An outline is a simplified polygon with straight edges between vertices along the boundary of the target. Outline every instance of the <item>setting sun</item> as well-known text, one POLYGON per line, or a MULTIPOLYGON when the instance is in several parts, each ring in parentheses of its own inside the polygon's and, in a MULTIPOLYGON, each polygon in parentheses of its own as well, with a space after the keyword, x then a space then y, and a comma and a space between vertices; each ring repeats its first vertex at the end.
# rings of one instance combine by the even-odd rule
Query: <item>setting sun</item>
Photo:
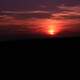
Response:
POLYGON ((49 29, 48 32, 51 36, 52 35, 55 33, 55 30, 53 29, 49 29))
POLYGON ((50 25, 48 28, 48 34, 50 35, 54 35, 56 32, 56 26, 54 25, 50 25))

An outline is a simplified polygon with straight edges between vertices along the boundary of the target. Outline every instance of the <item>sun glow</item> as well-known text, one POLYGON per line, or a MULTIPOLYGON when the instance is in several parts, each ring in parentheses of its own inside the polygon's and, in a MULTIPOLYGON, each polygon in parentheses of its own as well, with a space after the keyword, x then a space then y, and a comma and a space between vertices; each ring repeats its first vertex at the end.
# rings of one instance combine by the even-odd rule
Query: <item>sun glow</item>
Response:
POLYGON ((48 31, 47 31, 49 35, 54 35, 56 33, 56 29, 57 29, 55 25, 51 25, 48 27, 48 31))
POLYGON ((48 32, 50 35, 54 35, 55 31, 54 29, 49 29, 48 32))

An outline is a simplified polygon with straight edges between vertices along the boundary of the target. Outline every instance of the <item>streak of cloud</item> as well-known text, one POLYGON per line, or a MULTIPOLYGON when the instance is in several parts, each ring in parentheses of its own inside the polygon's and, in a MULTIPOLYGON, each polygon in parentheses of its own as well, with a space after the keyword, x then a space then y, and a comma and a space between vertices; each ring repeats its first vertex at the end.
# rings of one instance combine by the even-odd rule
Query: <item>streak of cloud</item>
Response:
POLYGON ((50 13, 49 11, 42 11, 38 10, 36 11, 1 11, 1 13, 6 14, 28 14, 41 13, 43 14, 50 13))

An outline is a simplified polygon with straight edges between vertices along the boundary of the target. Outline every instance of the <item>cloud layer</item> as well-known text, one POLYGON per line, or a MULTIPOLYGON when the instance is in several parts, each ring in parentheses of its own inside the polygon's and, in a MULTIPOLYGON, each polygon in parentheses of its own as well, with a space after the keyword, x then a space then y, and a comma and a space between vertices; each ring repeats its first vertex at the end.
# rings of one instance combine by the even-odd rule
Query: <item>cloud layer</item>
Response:
POLYGON ((1 11, 0 14, 0 24, 4 23, 2 24, 9 23, 11 24, 14 23, 12 24, 16 23, 16 25, 18 21, 18 25, 20 21, 21 21, 20 25, 23 21, 23 25, 26 20, 27 23, 27 20, 34 19, 38 20, 36 19, 40 20, 38 19, 46 19, 61 20, 66 20, 64 21, 68 20, 66 21, 70 20, 68 21, 72 20, 76 23, 77 22, 78 23, 80 19, 80 7, 79 9, 80 6, 79 5, 77 6, 78 5, 74 6, 66 6, 62 4, 58 6, 57 5, 58 11, 54 12, 55 11, 44 11, 46 10, 42 11, 44 10, 29 11, 1 11), (12 22, 13 20, 14 22, 15 23, 12 22))
POLYGON ((1 0, 0 1, 0 26, 5 25, 5 26, 10 25, 25 26, 23 25, 28 26, 30 27, 28 28, 32 28, 31 26, 37 26, 33 28, 37 28, 37 27, 40 28, 44 26, 45 27, 51 25, 55 25, 59 27, 61 27, 62 25, 63 29, 68 28, 75 29, 74 26, 66 26, 69 25, 76 25, 75 27, 80 30, 79 26, 80 28, 80 0, 2 0, 2 3, 1 0), (3 3, 4 5, 4 6, 2 5, 3 3), (79 27, 76 27, 77 26, 79 27))

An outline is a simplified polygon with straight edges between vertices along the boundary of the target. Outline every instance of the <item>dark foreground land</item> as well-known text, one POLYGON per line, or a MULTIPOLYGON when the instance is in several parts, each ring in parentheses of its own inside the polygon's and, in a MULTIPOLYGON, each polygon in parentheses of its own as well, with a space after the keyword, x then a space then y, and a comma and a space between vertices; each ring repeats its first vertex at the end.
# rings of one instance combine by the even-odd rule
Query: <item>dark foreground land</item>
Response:
POLYGON ((27 49, 34 49, 34 47, 36 51, 38 49, 36 48, 42 49, 46 48, 46 50, 49 49, 53 50, 53 49, 57 48, 55 49, 60 49, 64 50, 65 47, 66 49, 69 48, 80 48, 80 37, 68 37, 70 38, 66 37, 68 38, 32 38, 18 39, 14 40, 16 39, 10 40, 0 41, 0 49, 3 48, 14 48, 12 49, 16 48, 17 50, 17 48, 29 50, 27 49))

